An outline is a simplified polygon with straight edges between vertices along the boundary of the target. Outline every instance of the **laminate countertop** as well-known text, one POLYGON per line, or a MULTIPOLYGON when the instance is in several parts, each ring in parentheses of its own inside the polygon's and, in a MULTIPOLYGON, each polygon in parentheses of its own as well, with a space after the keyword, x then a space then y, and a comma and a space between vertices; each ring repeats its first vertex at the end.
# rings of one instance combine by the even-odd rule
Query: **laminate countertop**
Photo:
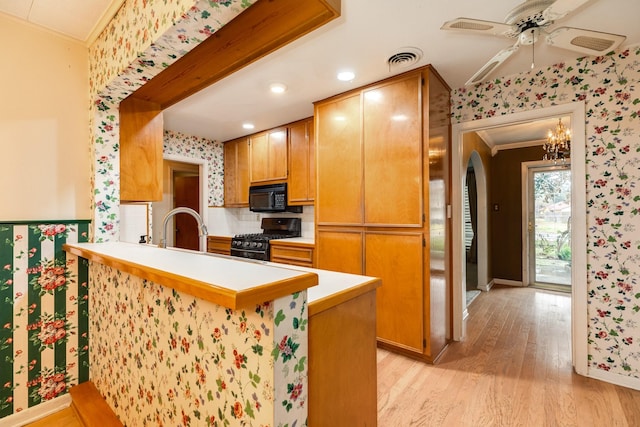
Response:
POLYGON ((322 311, 380 286, 380 278, 335 272, 228 256, 173 248, 161 248, 151 245, 116 242, 102 243, 86 243, 64 244, 64 250, 70 253, 140 277, 232 309, 247 307, 307 289, 307 295, 310 315, 322 311))

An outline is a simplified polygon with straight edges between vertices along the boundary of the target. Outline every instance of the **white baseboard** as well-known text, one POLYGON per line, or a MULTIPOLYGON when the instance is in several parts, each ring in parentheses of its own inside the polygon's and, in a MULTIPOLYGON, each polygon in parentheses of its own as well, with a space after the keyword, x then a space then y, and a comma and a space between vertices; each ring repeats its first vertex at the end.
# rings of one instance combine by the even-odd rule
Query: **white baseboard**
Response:
POLYGON ((19 427, 36 421, 49 415, 64 409, 70 406, 72 401, 71 397, 68 393, 53 399, 0 419, 0 427, 19 427))
POLYGON ((492 281, 495 284, 511 286, 518 287, 523 287, 523 282, 521 281, 517 281, 505 279, 494 278, 492 281))
POLYGON ((594 368, 589 368, 587 376, 589 377, 616 385, 625 387, 637 390, 640 390, 640 379, 635 377, 626 376, 594 368))
POLYGON ((488 284, 484 285, 478 285, 477 288, 478 289, 482 291, 487 292, 492 288, 495 283, 496 282, 492 279, 488 284))

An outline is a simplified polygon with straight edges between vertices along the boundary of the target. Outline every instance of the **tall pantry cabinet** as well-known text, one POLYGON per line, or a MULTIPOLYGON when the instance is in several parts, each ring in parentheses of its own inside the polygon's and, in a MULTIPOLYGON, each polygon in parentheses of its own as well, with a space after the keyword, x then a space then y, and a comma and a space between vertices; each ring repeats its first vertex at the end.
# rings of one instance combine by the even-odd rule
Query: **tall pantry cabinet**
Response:
POLYGON ((315 213, 317 268, 382 277, 382 286, 377 293, 377 334, 380 345, 433 362, 446 346, 449 321, 449 231, 446 213, 449 196, 448 152, 450 143, 449 88, 432 67, 426 66, 374 84, 315 103, 317 186, 315 213))

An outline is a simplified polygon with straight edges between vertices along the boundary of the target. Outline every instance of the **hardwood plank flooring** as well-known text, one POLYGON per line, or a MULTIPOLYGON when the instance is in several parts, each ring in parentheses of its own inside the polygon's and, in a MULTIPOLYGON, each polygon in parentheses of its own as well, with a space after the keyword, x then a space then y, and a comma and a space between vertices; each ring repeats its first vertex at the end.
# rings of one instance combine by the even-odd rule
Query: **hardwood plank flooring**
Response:
POLYGON ((79 420, 76 415, 72 407, 67 408, 62 410, 55 413, 35 422, 29 424, 25 427, 83 427, 83 424, 79 420))
POLYGON ((537 289, 495 286, 490 292, 484 292, 470 305, 466 341, 452 343, 437 365, 431 365, 380 349, 378 353, 378 427, 439 426, 470 427, 509 426, 640 426, 640 391, 630 389, 583 377, 574 373, 571 365, 570 294, 537 289))

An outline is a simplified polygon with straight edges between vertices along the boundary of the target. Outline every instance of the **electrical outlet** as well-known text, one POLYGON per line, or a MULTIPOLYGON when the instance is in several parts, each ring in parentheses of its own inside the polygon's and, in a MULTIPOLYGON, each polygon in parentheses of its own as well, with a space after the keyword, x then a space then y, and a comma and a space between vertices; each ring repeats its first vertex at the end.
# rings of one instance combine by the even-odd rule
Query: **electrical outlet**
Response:
POLYGON ((260 220, 260 214, 256 213, 256 215, 255 220, 258 221, 260 220))

